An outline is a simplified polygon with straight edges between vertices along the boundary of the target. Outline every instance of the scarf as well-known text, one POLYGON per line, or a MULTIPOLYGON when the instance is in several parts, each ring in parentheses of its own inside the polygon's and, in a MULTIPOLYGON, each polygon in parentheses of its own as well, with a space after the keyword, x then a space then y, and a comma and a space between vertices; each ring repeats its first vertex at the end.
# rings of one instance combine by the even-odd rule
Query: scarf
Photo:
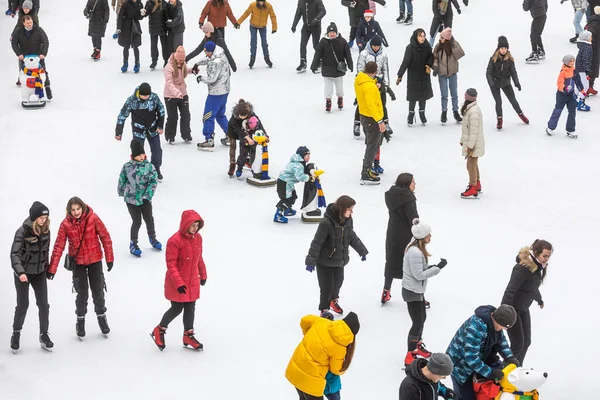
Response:
POLYGON ((320 176, 315 179, 315 185, 317 189, 318 201, 318 207, 321 208, 326 208, 327 206, 320 180, 320 176))
POLYGON ((515 395, 515 400, 539 400, 539 395, 538 391, 534 389, 532 392, 528 392, 518 391, 514 385, 509 382, 507 378, 510 372, 517 368, 517 365, 512 364, 504 368, 504 378, 500 382, 500 392, 495 399, 499 399, 503 392, 509 393, 515 395))
POLYGON ((44 87, 43 82, 40 76, 40 74, 44 73, 45 72, 43 68, 27 69, 29 68, 23 67, 23 73, 28 76, 33 77, 35 78, 35 82, 34 85, 35 89, 35 93, 41 100, 44 96, 44 87))
POLYGON ((267 180, 271 179, 268 174, 269 163, 268 146, 266 142, 266 140, 262 145, 262 159, 261 172, 261 176, 260 180, 267 180))

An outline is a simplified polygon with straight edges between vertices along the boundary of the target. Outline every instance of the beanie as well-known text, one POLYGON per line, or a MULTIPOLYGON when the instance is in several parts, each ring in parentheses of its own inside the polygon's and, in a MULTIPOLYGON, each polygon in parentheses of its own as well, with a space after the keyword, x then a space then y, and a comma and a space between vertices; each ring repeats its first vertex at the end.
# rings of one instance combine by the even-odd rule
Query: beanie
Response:
POLYGON ((21 8, 24 9, 33 9, 33 4, 31 0, 25 0, 23 3, 21 8))
POLYGON ((47 207, 42 203, 38 201, 35 201, 29 210, 29 216, 31 221, 34 222, 38 218, 42 216, 47 216, 49 215, 49 211, 47 207))
POLYGON ((491 314, 495 321, 500 325, 506 328, 511 328, 515 323, 517 319, 517 314, 513 306, 503 304, 494 311, 491 314))
POLYGON ((144 146, 142 142, 138 140, 133 139, 131 142, 130 146, 131 150, 131 154, 132 158, 134 158, 142 154, 145 154, 144 146))
POLYGON ((202 31, 205 33, 212 33, 214 32, 214 28, 213 24, 209 21, 208 21, 204 23, 202 27, 202 31))
POLYGON ((382 44, 382 40, 380 36, 379 35, 375 35, 370 41, 371 47, 376 46, 381 46, 382 44))
POLYGON ((307 154, 310 154, 310 150, 305 146, 301 146, 296 150, 296 154, 300 155, 303 159, 307 154))
POLYGON ((209 41, 205 44, 204 49, 205 51, 213 53, 216 47, 216 45, 213 41, 209 41))
POLYGON ((360 325, 357 314, 353 313, 355 312, 350 312, 343 320, 348 326, 354 335, 358 333, 360 329, 360 325))
POLYGON ((452 39, 452 29, 449 27, 443 30, 440 35, 444 40, 448 41, 452 39))
POLYGON ((428 370, 433 374, 440 376, 448 376, 452 373, 454 365, 451 359, 447 354, 443 353, 433 353, 429 358, 427 365, 428 370))
POLYGON ((582 42, 591 43, 592 38, 592 34, 590 31, 586 30, 585 30, 580 33, 578 38, 578 42, 582 42))
POLYGON ((575 60, 575 57, 569 53, 562 58, 562 61, 564 65, 568 65, 570 61, 575 60))
POLYGON ((368 9, 367 8, 364 12, 364 17, 369 17, 373 18, 374 16, 374 12, 372 10, 368 9))
POLYGON ((338 30, 336 24, 333 22, 331 22, 327 28, 327 33, 332 32, 338 33, 338 30))
POLYGON ((427 224, 421 223, 419 219, 415 218, 413 221, 413 225, 411 229, 412 236, 416 239, 423 239, 431 233, 431 229, 427 224))
POLYGON ((472 101, 476 101, 478 93, 477 93, 476 89, 472 88, 469 88, 465 93, 465 100, 472 101))
POLYGON ((145 82, 141 84, 138 89, 138 94, 146 96, 151 94, 151 86, 147 83, 145 82))
POLYGON ((600 6, 595 6, 594 9, 594 13, 598 15, 600 15, 600 6))
POLYGON ((498 38, 498 42, 497 49, 504 47, 508 49, 509 49, 509 44, 507 39, 505 36, 501 36, 498 38))
POLYGON ((174 54, 175 54, 174 57, 176 61, 186 62, 185 61, 186 55, 185 50, 183 46, 178 46, 174 54))

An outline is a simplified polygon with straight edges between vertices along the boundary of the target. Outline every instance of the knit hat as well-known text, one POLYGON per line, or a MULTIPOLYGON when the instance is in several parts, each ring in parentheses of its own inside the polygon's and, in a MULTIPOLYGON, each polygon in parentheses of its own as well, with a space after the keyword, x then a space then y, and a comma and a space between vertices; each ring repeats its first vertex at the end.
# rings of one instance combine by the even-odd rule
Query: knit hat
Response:
POLYGON ((33 9, 33 4, 31 0, 25 0, 23 3, 21 8, 24 9, 33 9))
POLYGON ((498 39, 498 44, 497 49, 504 47, 508 49, 509 48, 509 44, 507 38, 504 36, 500 36, 498 39))
POLYGON ((301 146, 296 150, 296 154, 300 155, 303 159, 307 154, 310 154, 310 150, 305 146, 301 146))
POLYGON ((449 27, 443 30, 440 35, 444 40, 448 41, 452 39, 452 29, 449 27))
POLYGON ((379 35, 375 35, 370 41, 371 47, 376 46, 381 46, 382 44, 382 40, 380 36, 379 35))
POLYGON ((327 33, 332 32, 338 33, 338 30, 336 24, 333 22, 331 22, 327 28, 327 33))
POLYGON ((575 59, 574 55, 568 54, 562 58, 562 61, 564 65, 568 65, 570 61, 576 60, 575 59))
POLYGON ((428 370, 433 374, 440 376, 449 376, 452 372, 454 367, 453 363, 451 359, 447 354, 443 353, 433 353, 429 358, 427 365, 428 370))
POLYGON ((205 33, 212 33, 214 32, 214 28, 213 24, 209 21, 208 21, 204 23, 202 27, 202 31, 205 33))
POLYGON ((591 43, 592 37, 592 33, 590 32, 591 31, 585 30, 581 32, 578 37, 578 42, 582 42, 591 43))
POLYGON ((431 229, 428 224, 421 223, 419 219, 415 218, 413 221, 413 225, 411 229, 412 234, 415 239, 423 239, 431 233, 431 229))
POLYGON ((183 46, 178 46, 174 54, 175 54, 174 57, 176 61, 186 62, 185 61, 186 55, 185 50, 183 46))
POLYGON ((374 16, 374 12, 372 10, 368 9, 367 8, 364 12, 364 17, 369 17, 373 18, 374 16))
POLYGON ((213 41, 209 41, 205 44, 204 49, 205 51, 213 53, 216 47, 216 45, 213 41))
POLYGON ((147 83, 145 82, 141 84, 138 89, 138 94, 141 95, 147 96, 151 94, 151 86, 147 83))
POLYGON ((360 329, 360 325, 357 314, 353 313, 355 312, 350 312, 343 320, 348 326, 354 335, 358 333, 360 329))
POLYGON ((600 6, 595 6, 594 9, 594 13, 598 15, 600 15, 600 6))
POLYGON ((512 327, 515 323, 517 319, 517 314, 513 306, 504 304, 499 307, 491 314, 494 320, 500 325, 506 328, 512 327))
POLYGON ((465 100, 472 101, 476 101, 478 93, 477 93, 476 89, 472 88, 469 88, 465 93, 465 100))
POLYGON ((142 142, 138 140, 133 139, 131 142, 130 146, 131 150, 131 154, 132 158, 134 158, 142 154, 145 154, 144 146, 142 142))
POLYGON ((38 218, 42 216, 47 216, 49 215, 49 211, 47 207, 42 203, 38 201, 35 201, 29 210, 29 216, 31 221, 33 222, 38 218))

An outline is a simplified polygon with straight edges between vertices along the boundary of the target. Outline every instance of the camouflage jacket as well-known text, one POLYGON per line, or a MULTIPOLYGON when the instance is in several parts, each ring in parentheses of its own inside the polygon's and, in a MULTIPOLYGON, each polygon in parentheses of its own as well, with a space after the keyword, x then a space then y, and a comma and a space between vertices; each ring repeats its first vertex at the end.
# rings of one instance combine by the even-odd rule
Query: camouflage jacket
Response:
POLYGON ((117 191, 120 197, 124 197, 124 202, 138 206, 142 204, 144 200, 151 201, 157 186, 157 173, 154 166, 146 159, 140 162, 132 160, 124 164, 120 174, 117 191))

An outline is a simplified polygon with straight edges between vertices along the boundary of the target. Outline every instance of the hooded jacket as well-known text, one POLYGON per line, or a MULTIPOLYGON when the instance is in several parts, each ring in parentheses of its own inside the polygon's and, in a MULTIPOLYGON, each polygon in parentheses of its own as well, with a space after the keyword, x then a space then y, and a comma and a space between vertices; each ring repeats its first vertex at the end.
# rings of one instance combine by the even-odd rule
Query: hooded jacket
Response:
POLYGON ((514 267, 508 284, 503 296, 501 304, 505 304, 513 306, 517 311, 524 311, 528 310, 534 300, 540 305, 544 305, 539 288, 543 281, 542 275, 543 267, 531 253, 528 247, 524 247, 519 252, 516 258, 517 263, 514 267))
POLYGON ((142 205, 144 201, 151 201, 155 192, 157 185, 157 173, 155 167, 146 158, 142 161, 131 160, 123 165, 119 178, 117 191, 119 196, 124 198, 124 202, 137 206, 142 205))
POLYGON ((485 140, 483 130, 482 114, 477 101, 469 104, 466 109, 461 126, 462 135, 461 136, 461 143, 463 144, 462 151, 462 156, 466 158, 469 149, 474 149, 470 157, 482 157, 485 153, 485 140))
POLYGON ((433 55, 431 46, 427 40, 420 44, 417 39, 418 30, 415 30, 411 36, 410 43, 406 48, 403 60, 398 72, 397 76, 401 78, 407 70, 408 71, 407 84, 407 101, 420 101, 427 100, 433 97, 430 74, 426 73, 426 66, 432 67, 433 63, 433 55))
POLYGON ((337 69, 338 62, 345 62, 348 70, 353 71, 353 61, 350 49, 346 40, 339 34, 333 39, 326 34, 320 41, 316 48, 311 66, 311 70, 316 71, 321 61, 321 73, 323 77, 329 77, 333 78, 345 76, 345 73, 337 69))
POLYGON ((280 173, 278 179, 286 182, 286 197, 288 198, 292 196, 292 192, 296 183, 303 182, 307 182, 310 180, 310 176, 305 173, 305 163, 303 158, 298 154, 293 154, 290 159, 290 161, 280 173))
POLYGON ((563 64, 561 70, 557 79, 557 88, 559 93, 566 94, 570 94, 574 93, 575 88, 573 76, 574 76, 574 67, 570 67, 563 64))
POLYGON ((523 0, 523 10, 527 12, 528 10, 530 13, 532 18, 540 17, 541 16, 546 15, 548 8, 548 4, 547 0, 523 0))
POLYGON ((372 61, 377 64, 377 70, 376 77, 381 78, 385 86, 390 86, 390 82, 388 61, 388 57, 387 52, 382 45, 376 53, 372 47, 370 41, 365 45, 367 46, 359 54, 357 62, 357 73, 363 71, 366 64, 372 61))
POLYGON ((146 14, 149 20, 148 26, 150 35, 161 36, 166 35, 167 31, 166 24, 167 19, 165 14, 167 6, 166 3, 168 0, 147 0, 145 6, 146 14), (156 7, 156 10, 154 10, 156 3, 160 1, 160 5, 156 7))
MULTIPOLYGON (((13 0, 10 2, 12 5, 12 14, 16 14, 18 9, 19 11, 19 19, 23 16, 22 12, 24 0, 13 0)), ((40 0, 31 0, 33 5, 32 11, 29 15, 33 15, 37 16, 39 12, 40 6, 40 0)))
POLYGON ((181 0, 177 0, 174 6, 169 1, 165 7, 166 28, 169 33, 174 34, 183 33, 185 30, 185 19, 183 10, 183 6, 181 0))
POLYGON ((110 14, 110 8, 107 0, 88 0, 84 11, 84 15, 88 16, 89 20, 88 31, 88 36, 104 37, 110 14))
POLYGON ((588 18, 586 29, 592 33, 592 40, 593 52, 591 72, 590 76, 597 78, 600 76, 599 72, 600 72, 600 14, 594 14, 588 18))
POLYGON ((399 400, 438 400, 438 396, 445 396, 447 388, 441 383, 435 383, 426 378, 422 371, 422 370, 428 363, 427 359, 419 358, 414 362, 409 365, 406 369, 406 377, 401 383, 399 391, 399 400))
POLYGON ((424 255, 417 246, 411 246, 405 251, 403 263, 403 268, 402 287, 405 289, 418 294, 424 294, 426 290, 428 279, 436 275, 441 271, 439 267, 435 266, 428 266, 424 255))
POLYGON ((593 50, 592 43, 578 40, 577 45, 579 51, 578 52, 576 57, 575 70, 575 74, 584 73, 589 76, 592 70, 593 50))
POLYGON ((139 96, 139 85, 132 95, 127 99, 118 116, 115 134, 117 136, 122 136, 125 122, 131 113, 131 120, 133 136, 145 140, 147 134, 153 137, 158 135, 157 129, 163 129, 164 123, 165 109, 159 97, 153 91, 147 100, 142 100, 139 96))
POLYGON ((320 24, 322 19, 326 14, 326 10, 322 1, 323 0, 298 0, 296 12, 294 17, 292 26, 292 30, 295 30, 301 18, 305 26, 312 27, 320 24))
POLYGON ((360 114, 361 115, 372 118, 377 122, 381 122, 384 117, 383 106, 379 89, 376 85, 376 79, 363 72, 359 72, 354 81, 354 87, 360 114))
POLYGON ((220 2, 217 0, 208 0, 200 15, 199 22, 200 25, 204 24, 206 18, 213 24, 214 28, 224 28, 227 24, 227 19, 229 19, 231 23, 235 25, 239 23, 233 14, 228 0, 223 0, 223 2, 217 6, 215 4, 220 2))
POLYGON ((165 81, 164 94, 167 102, 169 98, 182 98, 187 95, 187 85, 183 73, 183 69, 187 69, 188 76, 192 71, 184 62, 182 70, 178 72, 177 76, 175 76, 176 63, 175 58, 175 53, 172 53, 164 70, 165 81))
POLYGON ((452 37, 450 41, 451 47, 451 53, 449 54, 445 51, 440 42, 436 45, 433 51, 433 69, 437 72, 439 76, 448 77, 453 75, 459 72, 459 61, 465 54, 460 44, 452 37))
POLYGON ((226 57, 224 53, 215 51, 207 61, 207 77, 201 77, 201 81, 207 84, 208 88, 208 95, 222 95, 230 93, 230 68, 226 57))
POLYGON ((205 223, 198 213, 192 210, 185 210, 182 214, 179 231, 169 238, 166 248, 166 262, 167 270, 165 278, 165 295, 166 299, 176 302, 193 302, 200 298, 200 280, 206 280, 207 276, 206 267, 202 256, 203 248, 203 244, 202 237, 199 232, 205 223), (192 236, 188 231, 189 227, 196 221, 201 222, 198 231, 192 236), (176 289, 185 285, 187 289, 185 294, 181 294, 176 289))
POLYGON ((402 279, 403 275, 403 268, 404 252, 412 237, 411 229, 413 220, 418 217, 416 202, 416 198, 413 193, 407 187, 400 187, 393 185, 385 194, 385 203, 387 207, 389 216, 386 237, 386 253, 385 276, 398 279, 402 279))
POLYGON ((265 1, 264 3, 264 7, 259 7, 258 1, 253 1, 249 6, 242 16, 238 19, 238 23, 241 25, 249 15, 250 17, 250 25, 257 28, 263 28, 267 26, 267 22, 269 17, 271 17, 272 31, 277 31, 277 20, 276 15, 272 6, 269 2, 265 1))
POLYGON ((377 34, 382 40, 383 46, 387 47, 389 46, 384 34, 383 33, 379 23, 373 18, 368 23, 363 16, 358 25, 356 33, 356 42, 358 46, 361 50, 365 50, 365 45, 377 34))
POLYGON ((490 88, 497 88, 499 89, 511 85, 511 77, 516 87, 519 87, 520 85, 518 76, 514 61, 514 60, 508 51, 503 57, 499 52, 495 63, 493 55, 490 58, 486 72, 486 77, 490 88))
MULTIPOLYGON (((34 275, 40 274, 47 270, 49 263, 50 231, 37 235, 33 231, 33 223, 28 216, 15 234, 10 253, 12 267, 16 276, 23 274, 34 275)), ((49 227, 49 218, 46 223, 49 227)))
POLYGON ((261 120, 254 112, 253 105, 249 103, 249 112, 246 119, 241 119, 236 111, 236 107, 234 106, 232 111, 232 115, 228 122, 228 127, 227 136, 232 139, 237 140, 243 140, 248 133, 243 126, 243 122, 254 116, 258 119, 259 122, 256 130, 261 130, 268 136, 262 124, 261 120))

